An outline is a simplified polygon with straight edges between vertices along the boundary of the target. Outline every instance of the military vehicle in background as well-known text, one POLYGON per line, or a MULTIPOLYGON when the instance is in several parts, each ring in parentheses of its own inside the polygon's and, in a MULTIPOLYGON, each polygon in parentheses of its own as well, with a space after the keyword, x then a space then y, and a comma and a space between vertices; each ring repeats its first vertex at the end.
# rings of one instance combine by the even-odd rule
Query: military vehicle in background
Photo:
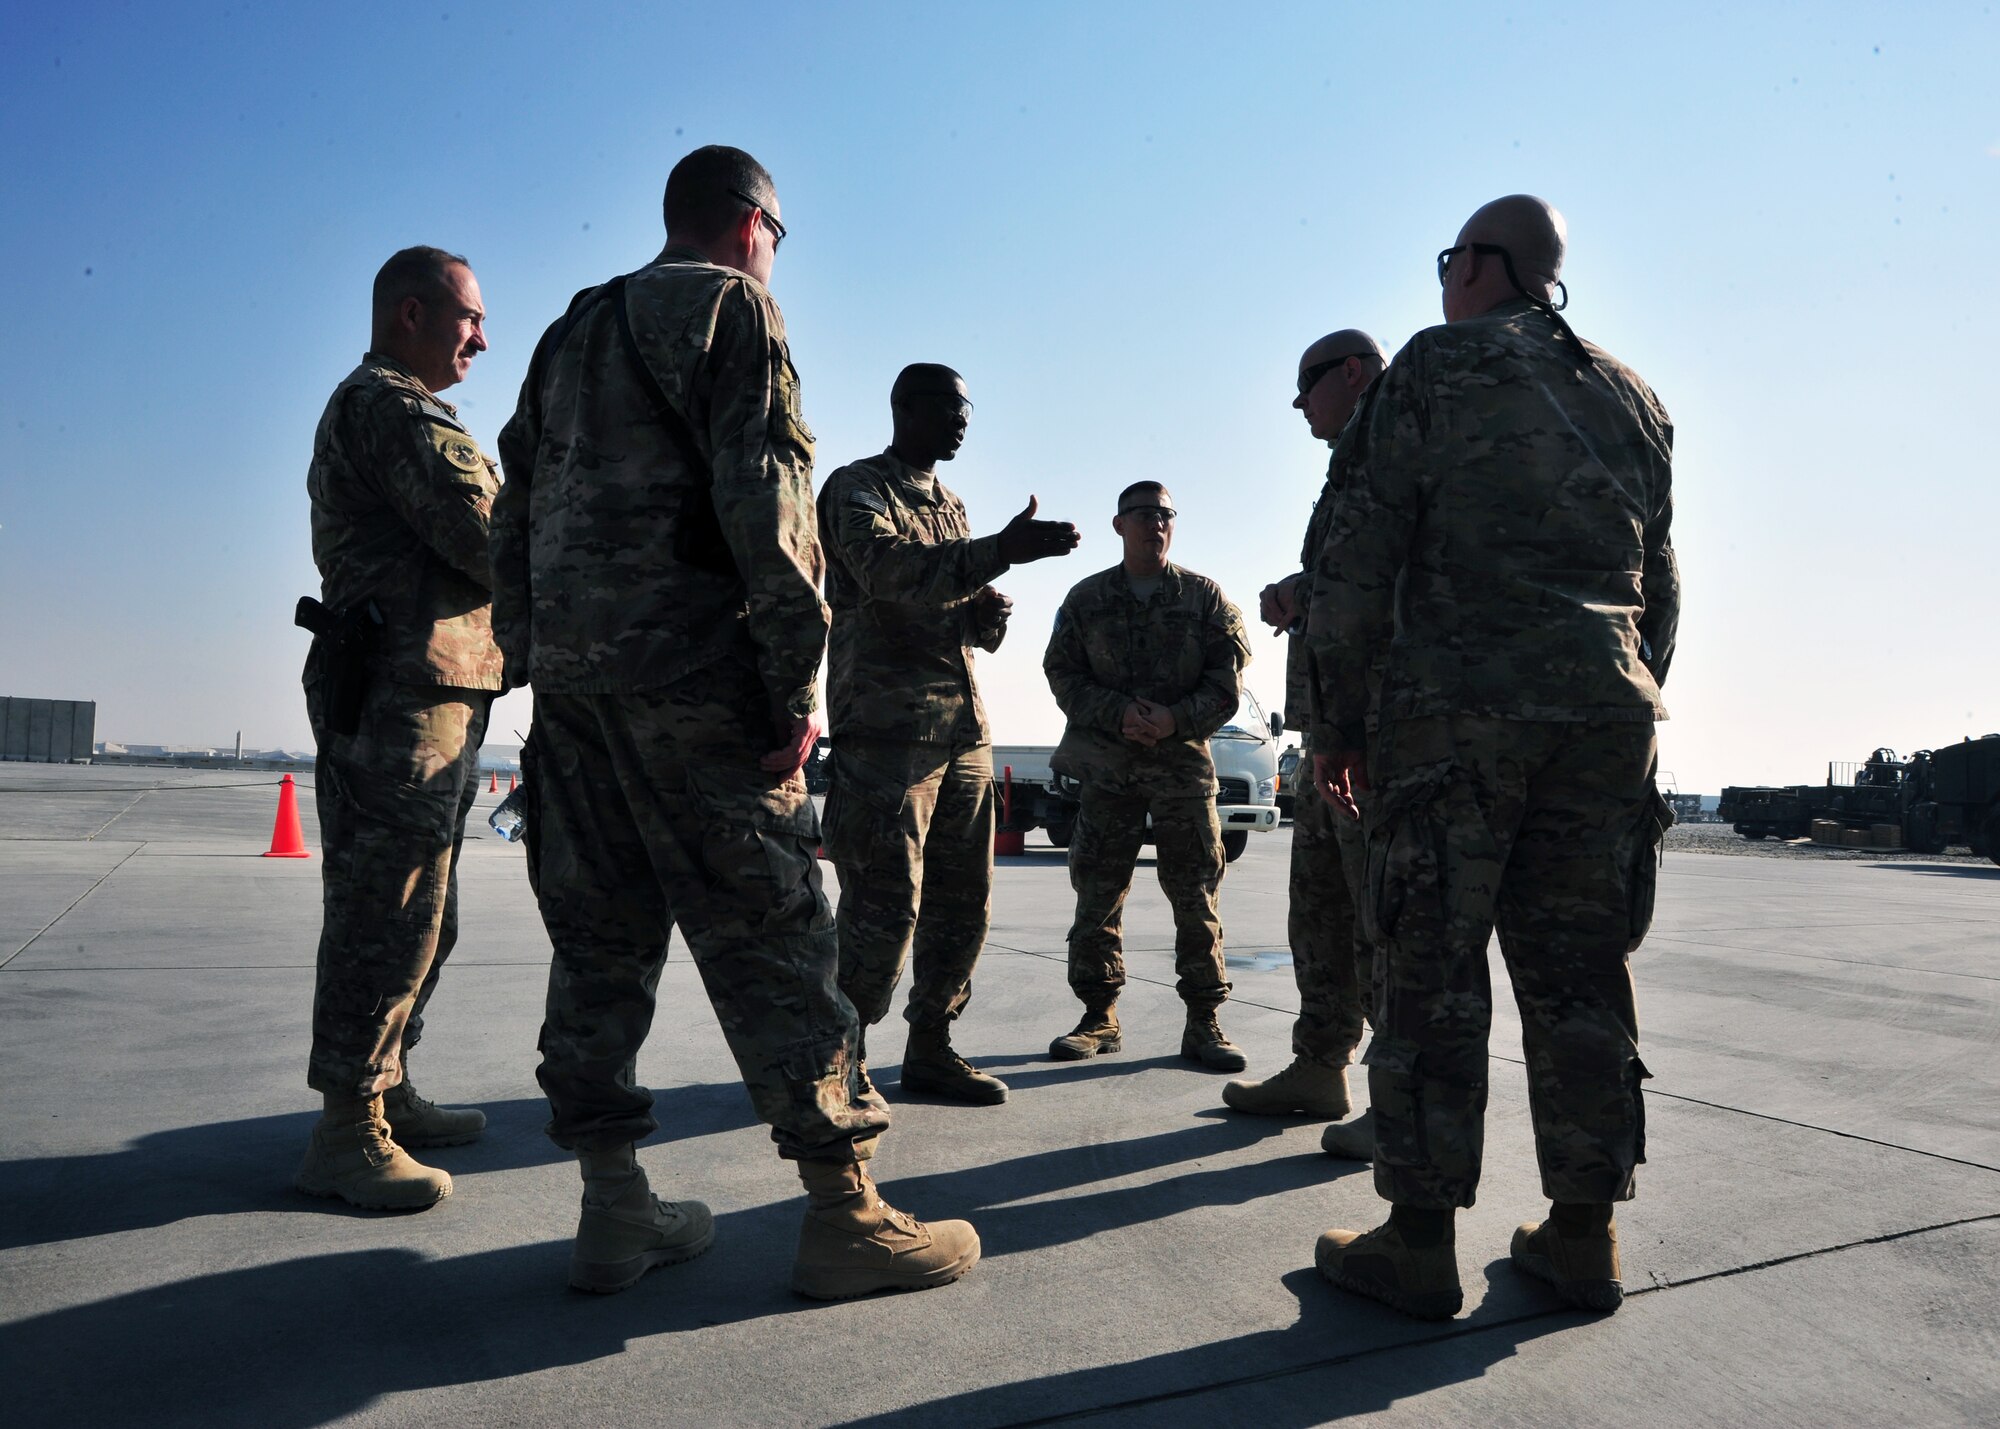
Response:
POLYGON ((1744 838, 1798 839, 1814 835, 1816 824, 1854 830, 1894 827, 1901 847, 1930 855, 1959 844, 2000 864, 2000 733, 1900 758, 1889 748, 1879 748, 1861 765, 1831 763, 1825 785, 1773 786, 1732 786, 1723 790, 1717 813, 1744 838))

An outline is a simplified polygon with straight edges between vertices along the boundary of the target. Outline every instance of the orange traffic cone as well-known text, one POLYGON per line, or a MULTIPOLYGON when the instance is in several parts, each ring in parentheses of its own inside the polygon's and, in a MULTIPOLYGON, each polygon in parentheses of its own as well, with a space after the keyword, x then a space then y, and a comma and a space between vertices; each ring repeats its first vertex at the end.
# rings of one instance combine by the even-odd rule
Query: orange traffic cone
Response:
POLYGON ((519 784, 518 775, 514 773, 510 773, 509 793, 517 789, 519 784))
POLYGON ((1025 834, 1008 826, 1012 825, 1012 791, 1011 764, 1004 767, 1002 791, 1002 814, 1000 824, 996 829, 993 852, 1001 856, 1017 856, 1025 853, 1025 834))
POLYGON ((497 773, 497 769, 491 773, 489 788, 489 793, 498 793, 497 773))
POLYGON ((305 848, 293 777, 288 772, 281 781, 279 799, 271 846, 263 857, 309 858, 312 854, 305 848))

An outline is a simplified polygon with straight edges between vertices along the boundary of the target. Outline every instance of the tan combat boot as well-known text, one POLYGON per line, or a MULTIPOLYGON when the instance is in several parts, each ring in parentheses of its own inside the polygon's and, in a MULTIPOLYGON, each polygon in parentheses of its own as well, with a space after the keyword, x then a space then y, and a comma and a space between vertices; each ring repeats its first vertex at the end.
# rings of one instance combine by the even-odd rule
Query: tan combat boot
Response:
POLYGON ((1374 1160, 1375 1146, 1375 1127, 1372 1107, 1353 1119, 1332 1124, 1322 1131, 1321 1148, 1326 1154, 1340 1159, 1367 1162, 1374 1160))
POLYGON ((664 1202, 652 1194, 644 1172, 637 1164, 632 1144, 605 1150, 578 1153, 585 1186, 570 1270, 570 1284, 577 1289, 604 1294, 622 1291, 637 1282, 648 1269, 692 1260, 709 1249, 715 1236, 710 1210, 702 1201, 664 1202))
POLYGON ((860 1163, 799 1162, 799 1171, 810 1201, 801 1232, 791 1287, 800 1295, 823 1300, 848 1299, 881 1290, 919 1290, 946 1284, 963 1276, 978 1261, 981 1243, 973 1227, 965 1221, 920 1222, 884 1203, 860 1163))
POLYGON ((1118 1052, 1122 1047, 1120 1027, 1114 1007, 1097 1008, 1087 1007, 1076 1029, 1051 1043, 1050 1056, 1057 1060, 1082 1060, 1098 1054, 1118 1052))
POLYGON ((327 1093, 322 1117, 314 1129, 305 1158, 295 1178, 296 1188, 310 1195, 338 1198, 367 1209, 400 1210, 427 1208, 452 1193, 452 1179, 446 1172, 419 1164, 395 1143, 382 1113, 382 1097, 336 1097, 327 1093))
POLYGON ((1234 1109, 1255 1114, 1272 1115, 1298 1113, 1337 1120, 1347 1115, 1350 1105, 1346 1065, 1331 1065, 1299 1055, 1286 1067, 1265 1081, 1230 1081, 1222 1092, 1224 1103, 1234 1109))
POLYGON ((1190 1008, 1188 1012, 1181 1050, 1182 1058, 1200 1062, 1209 1069, 1220 1071, 1242 1071, 1248 1064, 1243 1053, 1221 1033, 1215 1010, 1198 1010, 1190 1008))
POLYGON ((1338 1229, 1326 1231, 1316 1244, 1316 1263, 1322 1277, 1337 1286, 1380 1301, 1417 1319, 1438 1320, 1455 1317, 1464 1302, 1457 1269, 1451 1212, 1415 1210, 1392 1206, 1390 1221, 1364 1233, 1338 1229))
POLYGON ((1622 1303, 1623 1293, 1616 1227, 1610 1204, 1574 1205, 1555 1203, 1548 1221, 1522 1224, 1513 1234, 1510 1251, 1513 1263, 1523 1271, 1551 1284, 1565 1301, 1585 1309, 1607 1313, 1616 1311, 1622 1303))
POLYGON ((901 1074, 901 1086, 907 1091, 926 1093, 970 1104, 993 1105, 1005 1102, 1008 1090, 1004 1082, 969 1065, 950 1045, 949 1023, 934 1027, 911 1026, 901 1074))
POLYGON ((475 1141, 485 1129, 486 1116, 476 1108, 442 1108, 422 1097, 410 1082, 406 1065, 403 1081, 383 1094, 383 1107, 394 1138, 401 1146, 422 1148, 459 1145, 475 1141))

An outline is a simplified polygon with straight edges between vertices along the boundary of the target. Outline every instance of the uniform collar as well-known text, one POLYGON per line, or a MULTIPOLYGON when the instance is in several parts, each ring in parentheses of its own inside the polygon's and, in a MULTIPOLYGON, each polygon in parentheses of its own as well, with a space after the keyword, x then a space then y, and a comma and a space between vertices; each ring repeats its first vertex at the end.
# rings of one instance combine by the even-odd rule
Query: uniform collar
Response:
POLYGON ((1148 604, 1164 592, 1172 596, 1178 596, 1181 585, 1180 569, 1170 559, 1157 578, 1159 582, 1150 596, 1141 598, 1132 585, 1134 579, 1122 564, 1114 568, 1116 575, 1115 585, 1126 597, 1140 604, 1148 604))
POLYGON ((910 466, 895 455, 892 449, 885 448, 882 459, 892 478, 927 504, 936 503, 939 485, 935 472, 922 472, 910 466))
POLYGON ((363 355, 363 365, 385 369, 397 375, 426 394, 430 401, 456 415, 456 407, 431 391, 413 371, 396 359, 372 348, 363 355))

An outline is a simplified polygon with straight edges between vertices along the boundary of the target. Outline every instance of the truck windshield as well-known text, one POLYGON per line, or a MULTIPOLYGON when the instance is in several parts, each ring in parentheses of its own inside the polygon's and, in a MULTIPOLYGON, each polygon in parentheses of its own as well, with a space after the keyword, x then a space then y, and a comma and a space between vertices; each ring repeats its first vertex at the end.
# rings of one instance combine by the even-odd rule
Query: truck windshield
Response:
POLYGON ((1269 722, 1259 703, 1251 692, 1245 689, 1242 693, 1237 711, 1213 738, 1246 740, 1266 743, 1269 739, 1269 722))

